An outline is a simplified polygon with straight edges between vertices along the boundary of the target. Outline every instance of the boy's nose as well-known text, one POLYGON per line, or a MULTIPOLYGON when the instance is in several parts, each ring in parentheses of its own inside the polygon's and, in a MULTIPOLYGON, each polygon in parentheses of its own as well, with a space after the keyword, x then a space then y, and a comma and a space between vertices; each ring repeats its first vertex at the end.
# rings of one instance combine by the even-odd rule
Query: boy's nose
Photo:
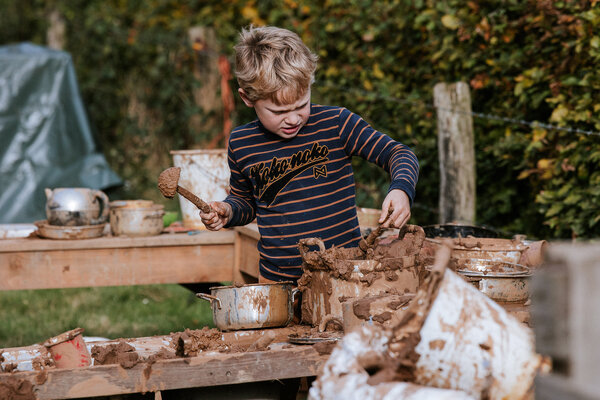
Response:
POLYGON ((301 116, 299 114, 295 114, 294 112, 294 114, 286 116, 285 122, 290 125, 295 125, 299 124, 301 120, 301 116))

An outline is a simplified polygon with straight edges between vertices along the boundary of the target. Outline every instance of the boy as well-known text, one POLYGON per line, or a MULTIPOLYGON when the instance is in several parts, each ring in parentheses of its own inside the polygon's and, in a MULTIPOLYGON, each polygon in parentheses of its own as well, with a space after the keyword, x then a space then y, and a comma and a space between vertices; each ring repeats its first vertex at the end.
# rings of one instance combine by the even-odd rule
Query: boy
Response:
POLYGON ((295 280, 302 275, 302 262, 297 245, 299 238, 320 237, 327 247, 335 246, 346 247, 357 246, 361 238, 355 203, 355 186, 351 162, 351 156, 360 156, 383 167, 391 176, 390 190, 383 203, 379 223, 383 222, 389 208, 393 206, 393 213, 384 226, 400 228, 408 221, 418 175, 418 160, 410 149, 375 130, 357 115, 344 108, 311 104, 310 99, 317 58, 294 32, 274 27, 252 27, 241 31, 236 50, 236 74, 239 85, 239 94, 246 105, 255 109, 258 119, 232 130, 228 146, 231 192, 223 202, 212 202, 213 213, 199 213, 208 230, 248 224, 256 217, 260 235, 258 246, 260 257, 260 282, 295 280))

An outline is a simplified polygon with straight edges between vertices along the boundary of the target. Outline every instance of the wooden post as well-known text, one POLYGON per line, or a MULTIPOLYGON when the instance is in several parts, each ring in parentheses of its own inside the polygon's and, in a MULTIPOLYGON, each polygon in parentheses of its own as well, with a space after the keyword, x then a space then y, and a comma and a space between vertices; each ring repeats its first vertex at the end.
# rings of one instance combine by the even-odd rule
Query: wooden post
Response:
POLYGON ((471 101, 468 85, 462 81, 453 84, 439 83, 434 86, 434 104, 437 110, 438 148, 440 171, 439 223, 455 222, 474 223, 475 219, 476 190, 475 185, 475 163, 473 127, 471 112, 471 101))
POLYGON ((194 76, 199 85, 194 91, 194 97, 195 103, 202 109, 202 115, 195 115, 191 117, 190 126, 194 133, 198 133, 202 132, 202 136, 203 141, 207 141, 221 132, 220 123, 222 104, 220 96, 219 48, 214 28, 198 26, 189 29, 188 34, 194 53, 194 76))
POLYGON ((65 38, 66 26, 65 21, 63 17, 58 10, 54 10, 50 12, 48 17, 49 23, 49 27, 47 31, 47 43, 49 47, 58 50, 63 50, 65 46, 65 38))

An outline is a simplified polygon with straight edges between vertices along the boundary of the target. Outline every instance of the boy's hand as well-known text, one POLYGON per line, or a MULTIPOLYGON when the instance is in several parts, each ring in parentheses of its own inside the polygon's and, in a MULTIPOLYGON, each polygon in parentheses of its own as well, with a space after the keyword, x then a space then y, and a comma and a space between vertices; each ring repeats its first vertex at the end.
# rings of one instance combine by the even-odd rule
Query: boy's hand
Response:
POLYGON ((378 223, 382 224, 387 216, 389 207, 393 207, 393 211, 390 217, 382 226, 385 227, 400 228, 406 224, 409 220, 411 215, 410 208, 410 201, 408 195, 403 191, 399 189, 395 189, 390 191, 384 200, 382 206, 382 212, 380 217, 378 223))
POLYGON ((209 213, 203 213, 201 210, 199 214, 202 221, 208 230, 216 231, 221 229, 229 220, 231 216, 232 212, 232 207, 228 203, 216 201, 209 203, 213 211, 209 213))

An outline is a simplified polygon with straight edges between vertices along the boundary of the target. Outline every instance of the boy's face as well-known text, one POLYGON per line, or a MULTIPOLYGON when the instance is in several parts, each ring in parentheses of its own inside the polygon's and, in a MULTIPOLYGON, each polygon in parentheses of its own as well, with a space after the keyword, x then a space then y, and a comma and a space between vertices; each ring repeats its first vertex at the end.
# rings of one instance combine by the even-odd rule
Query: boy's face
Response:
POLYGON ((308 120, 310 113, 310 101, 311 93, 309 88, 304 96, 294 103, 278 105, 268 99, 250 102, 245 95, 245 93, 241 87, 238 91, 245 104, 249 107, 254 108, 258 118, 265 128, 271 132, 285 139, 290 139, 296 136, 301 128, 305 125, 308 120))

